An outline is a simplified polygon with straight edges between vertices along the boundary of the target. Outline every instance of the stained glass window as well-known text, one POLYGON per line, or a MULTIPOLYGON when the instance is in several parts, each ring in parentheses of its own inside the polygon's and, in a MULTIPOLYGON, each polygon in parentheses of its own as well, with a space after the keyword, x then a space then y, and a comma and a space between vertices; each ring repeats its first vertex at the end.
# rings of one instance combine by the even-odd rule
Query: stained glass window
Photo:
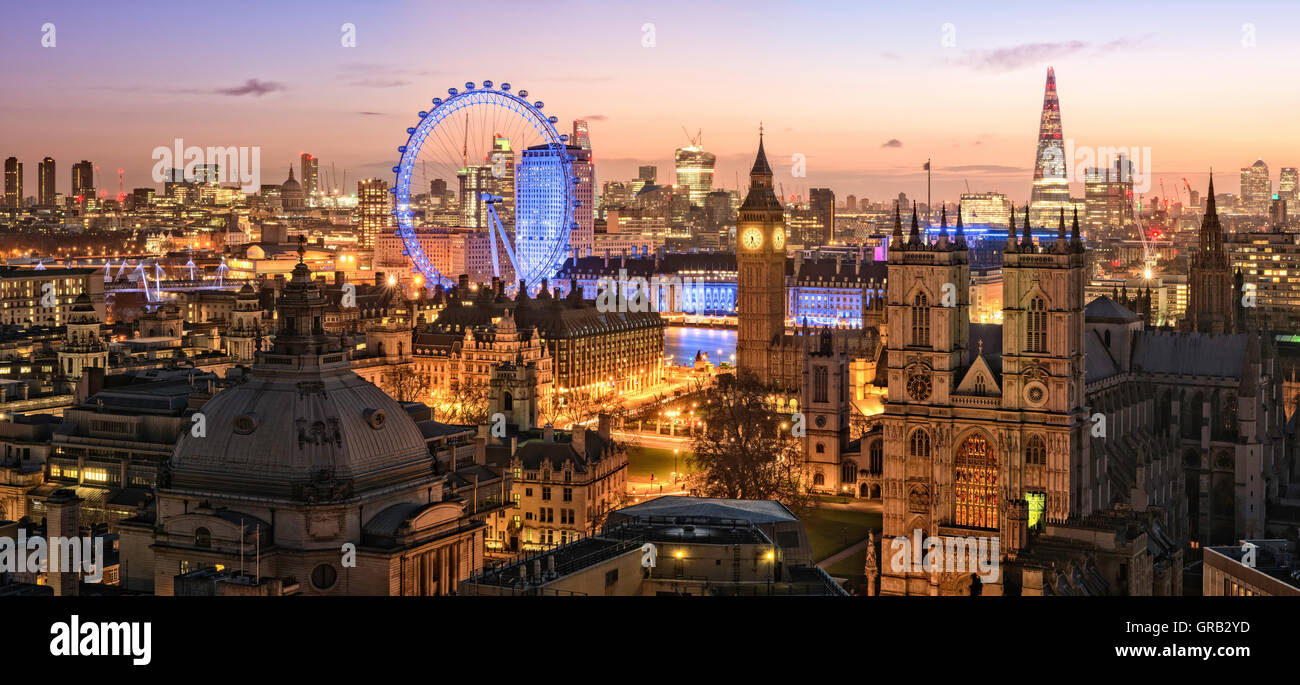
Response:
POLYGON ((992 447, 986 439, 979 435, 972 435, 963 442, 956 455, 954 481, 955 507, 955 524, 962 527, 998 529, 998 474, 997 461, 992 447))

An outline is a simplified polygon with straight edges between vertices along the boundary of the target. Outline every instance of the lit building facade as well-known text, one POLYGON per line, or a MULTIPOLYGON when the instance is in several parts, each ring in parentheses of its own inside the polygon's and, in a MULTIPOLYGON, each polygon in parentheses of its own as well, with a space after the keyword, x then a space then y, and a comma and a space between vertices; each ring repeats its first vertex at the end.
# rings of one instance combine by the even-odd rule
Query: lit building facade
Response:
POLYGON ((1267 164, 1261 159, 1250 166, 1240 169, 1240 199, 1242 208, 1246 214, 1254 216, 1267 216, 1272 198, 1271 181, 1267 164))
POLYGON ((716 155, 705 151, 699 145, 692 145, 675 150, 676 184, 690 189, 690 203, 703 206, 704 197, 713 190, 714 170, 716 162, 716 155))
POLYGON ((388 183, 381 179, 374 178, 358 181, 358 247, 364 250, 374 250, 378 235, 392 226, 393 197, 389 192, 388 183))

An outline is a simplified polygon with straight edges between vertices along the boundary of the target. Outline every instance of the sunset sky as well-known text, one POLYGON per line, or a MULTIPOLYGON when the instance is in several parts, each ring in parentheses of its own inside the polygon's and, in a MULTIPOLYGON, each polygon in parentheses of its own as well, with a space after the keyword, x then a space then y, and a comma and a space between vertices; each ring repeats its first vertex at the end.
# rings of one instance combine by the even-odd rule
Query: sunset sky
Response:
POLYGON ((1300 163, 1297 2, 1187 2, 1151 7, 1131 2, 864 3, 860 2, 334 2, 3 2, 5 18, 0 33, 0 157, 17 156, 25 165, 27 194, 34 194, 37 162, 47 154, 58 160, 58 191, 67 193, 72 162, 90 158, 110 176, 124 166, 127 188, 150 185, 151 150, 178 137, 193 145, 261 146, 262 183, 279 182, 303 150, 356 177, 390 177, 398 146, 431 98, 467 81, 508 81, 542 99, 565 127, 574 118, 589 119, 599 182, 632 178, 638 164, 658 163, 661 179, 671 180, 672 152, 687 141, 682 129, 703 130, 704 147, 718 155, 717 186, 733 188, 752 162, 760 120, 766 128, 769 157, 788 195, 822 185, 877 201, 902 193, 925 197, 924 160, 935 160, 934 196, 954 200, 963 189, 1004 191, 1017 201, 1027 200, 1046 68, 1056 69, 1065 135, 1079 146, 1149 147, 1155 175, 1171 187, 1185 175, 1202 191, 1209 166, 1220 171, 1218 189, 1236 193, 1238 169, 1262 156, 1273 172, 1300 163), (807 158, 807 178, 790 177, 792 154, 807 158), (340 45, 342 24, 356 25, 356 48, 340 45), (42 48, 42 24, 55 24, 56 47, 42 48), (654 46, 643 46, 646 23, 653 24, 654 46))

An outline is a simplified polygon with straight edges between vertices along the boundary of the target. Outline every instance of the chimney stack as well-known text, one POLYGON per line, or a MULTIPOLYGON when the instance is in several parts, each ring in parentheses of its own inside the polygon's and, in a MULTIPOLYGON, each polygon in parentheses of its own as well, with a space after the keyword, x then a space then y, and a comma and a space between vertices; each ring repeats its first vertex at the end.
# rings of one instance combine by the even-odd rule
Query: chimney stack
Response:
POLYGON ((79 592, 79 573, 82 560, 76 558, 70 559, 60 558, 64 550, 62 540, 72 540, 79 551, 82 547, 79 537, 79 498, 72 489, 59 489, 47 498, 46 537, 48 566, 47 581, 53 588, 55 596, 77 596, 79 592), (71 568, 69 572, 60 572, 60 568, 71 568))

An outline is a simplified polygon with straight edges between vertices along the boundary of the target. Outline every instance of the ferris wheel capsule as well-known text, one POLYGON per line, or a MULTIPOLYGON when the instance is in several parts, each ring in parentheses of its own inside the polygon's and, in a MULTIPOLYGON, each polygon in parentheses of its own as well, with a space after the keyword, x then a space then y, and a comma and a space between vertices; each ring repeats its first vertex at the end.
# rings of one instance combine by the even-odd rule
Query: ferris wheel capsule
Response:
POLYGON ((399 173, 400 169, 400 166, 395 166, 393 167, 392 168, 392 172, 395 173, 399 173))
POLYGON ((555 124, 558 123, 558 117, 553 115, 549 117, 548 116, 548 120, 551 124, 555 124))
POLYGON ((509 91, 511 88, 511 84, 507 82, 506 83, 502 83, 500 87, 502 91, 509 91))
POLYGON ((526 90, 520 90, 518 93, 519 97, 523 98, 527 98, 528 96, 528 91, 526 90))
POLYGON ((539 110, 543 108, 545 104, 541 101, 537 101, 533 103, 533 107, 539 110))
POLYGON ((490 89, 492 87, 493 83, 493 82, 489 80, 486 80, 482 82, 482 87, 490 89))
POLYGON ((416 129, 413 127, 407 127, 406 131, 408 135, 414 134, 414 133, 416 129))
POLYGON ((436 106, 441 105, 443 101, 442 98, 433 98, 431 102, 432 102, 432 104, 436 106))
POLYGON ((466 82, 465 84, 465 88, 467 91, 472 90, 474 90, 476 86, 475 86, 474 82, 466 82))
POLYGON ((452 96, 454 96, 458 94, 458 90, 453 87, 448 89, 448 94, 452 96))
POLYGON ((429 112, 425 111, 419 111, 417 114, 419 118, 423 119, 427 117, 429 112))

